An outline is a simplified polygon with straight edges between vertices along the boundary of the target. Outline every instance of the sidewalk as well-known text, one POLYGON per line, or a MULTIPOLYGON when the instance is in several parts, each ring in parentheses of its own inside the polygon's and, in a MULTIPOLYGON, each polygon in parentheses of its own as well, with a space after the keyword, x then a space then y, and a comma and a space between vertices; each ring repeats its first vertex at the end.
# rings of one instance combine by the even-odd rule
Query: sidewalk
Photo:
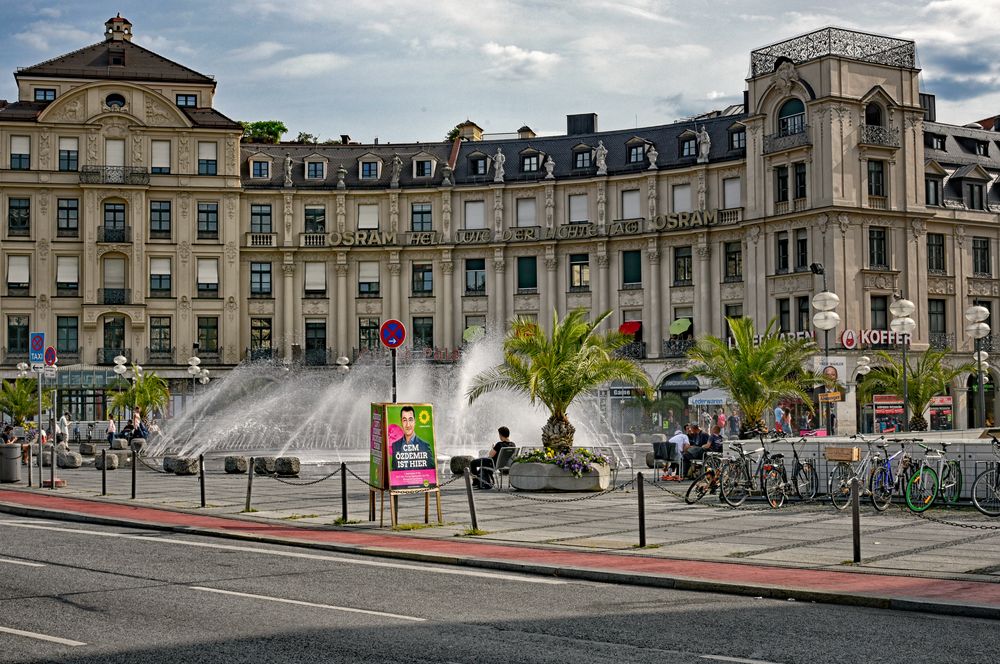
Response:
MULTIPOLYGON (((844 564, 851 555, 849 516, 826 505, 799 506, 790 509, 737 511, 714 504, 690 506, 651 485, 646 485, 647 549, 637 549, 636 493, 619 491, 601 496, 548 496, 538 501, 487 490, 476 492, 480 528, 488 532, 482 537, 460 537, 469 525, 468 505, 462 481, 444 487, 445 525, 397 533, 365 521, 343 527, 332 526, 340 512, 340 477, 305 486, 290 486, 265 477, 255 477, 253 506, 260 512, 242 513, 247 478, 212 470, 221 460, 209 463, 207 508, 199 508, 197 478, 165 475, 142 469, 138 472, 139 499, 129 500, 130 470, 109 472, 109 497, 100 498, 100 473, 92 468, 58 471, 69 483, 67 490, 27 489, 23 484, 0 487, 0 511, 30 516, 147 527, 276 543, 289 543, 332 550, 593 580, 993 618, 1000 619, 1000 531, 963 528, 918 519, 898 511, 881 516, 867 510, 863 517, 863 565, 844 564)), ((367 490, 351 476, 349 484, 349 517, 367 519, 367 490)), ((410 527, 423 519, 423 499, 403 497, 399 520, 410 527)), ((979 515, 963 511, 938 515, 960 524, 997 526, 979 515)), ((319 479, 336 468, 306 468, 299 483, 319 479)), ((670 484, 671 491, 686 486, 670 484)))

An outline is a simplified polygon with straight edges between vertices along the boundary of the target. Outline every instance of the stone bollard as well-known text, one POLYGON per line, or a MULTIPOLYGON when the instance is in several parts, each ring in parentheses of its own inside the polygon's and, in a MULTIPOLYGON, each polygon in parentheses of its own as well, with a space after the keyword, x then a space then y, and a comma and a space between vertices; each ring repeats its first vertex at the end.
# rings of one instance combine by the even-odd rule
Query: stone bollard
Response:
POLYGON ((649 468, 654 468, 655 457, 653 452, 646 452, 645 458, 646 466, 649 468))
POLYGON ((463 455, 453 456, 450 461, 450 469, 452 476, 463 475, 466 468, 468 468, 473 460, 473 456, 463 455))
POLYGON ((111 442, 111 450, 125 450, 129 449, 129 440, 122 438, 114 438, 111 442))
POLYGON ((242 474, 247 472, 248 468, 248 461, 246 456, 227 456, 225 459, 225 472, 229 474, 242 474))
POLYGON ((81 442, 79 446, 79 450, 80 455, 93 456, 97 454, 97 444, 92 442, 81 442))
POLYGON ((262 475, 275 473, 276 457, 255 457, 254 462, 254 473, 262 475))
POLYGON ((133 438, 130 442, 131 444, 131 448, 137 451, 143 449, 146 444, 146 439, 142 438, 133 438))
POLYGON ((278 476, 293 477, 298 476, 300 469, 300 461, 298 457, 280 457, 275 460, 275 471, 278 476))
POLYGON ((95 468, 99 470, 105 469, 104 464, 106 460, 106 470, 116 470, 119 466, 119 460, 117 455, 112 454, 108 454, 95 457, 95 468))
POLYGON ((181 476, 198 474, 199 465, 197 457, 184 457, 176 459, 174 470, 174 473, 181 476))
POLYGON ((169 473, 174 473, 176 469, 177 463, 179 457, 172 455, 168 455, 163 458, 162 463, 162 468, 164 472, 169 473))
POLYGON ((129 467, 131 463, 131 452, 127 450, 116 450, 108 452, 108 456, 115 456, 118 460, 118 467, 122 468, 129 467))
POLYGON ((620 435, 622 445, 628 446, 634 446, 636 443, 636 438, 635 434, 629 433, 624 433, 620 435))
POLYGON ((81 467, 83 459, 81 454, 74 452, 64 452, 57 455, 57 466, 60 468, 67 468, 72 469, 81 467))

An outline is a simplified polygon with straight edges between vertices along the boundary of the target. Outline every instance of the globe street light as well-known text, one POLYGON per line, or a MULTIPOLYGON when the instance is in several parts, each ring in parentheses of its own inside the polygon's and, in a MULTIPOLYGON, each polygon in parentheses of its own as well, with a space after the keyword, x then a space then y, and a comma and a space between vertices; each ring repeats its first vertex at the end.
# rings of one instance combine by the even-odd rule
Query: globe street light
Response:
POLYGON ((21 362, 16 365, 16 367, 19 373, 17 378, 24 378, 29 375, 30 365, 24 362, 21 362))
POLYGON ((898 335, 902 335, 902 368, 903 390, 903 428, 908 431, 909 427, 909 406, 908 401, 907 364, 906 353, 909 342, 909 337, 916 328, 916 323, 910 316, 915 312, 915 304, 911 301, 894 295, 894 300, 889 309, 894 318, 891 322, 890 329, 898 335))
MULTIPOLYGON (((829 363, 829 331, 837 327, 840 322, 840 317, 835 310, 840 302, 840 298, 835 293, 827 291, 825 271, 821 263, 813 263, 810 267, 814 274, 823 275, 823 291, 814 295, 811 302, 813 307, 817 312, 813 317, 813 327, 824 331, 824 362, 829 363)), ((825 419, 826 431, 828 435, 833 435, 833 408, 832 403, 827 403, 827 415, 825 419)))
POLYGON ((351 369, 350 364, 350 360, 345 356, 341 356, 336 359, 336 371, 343 376, 345 376, 349 373, 351 369))
POLYGON ((187 362, 189 366, 187 371, 192 377, 192 401, 194 397, 196 382, 195 382, 201 371, 200 367, 201 359, 194 354, 187 362))
POLYGON ((981 340, 990 334, 991 330, 989 324, 985 322, 990 316, 989 310, 985 307, 977 305, 969 307, 963 315, 970 324, 966 327, 966 332, 975 339, 975 351, 974 358, 977 364, 977 388, 978 402, 976 422, 976 426, 980 428, 985 427, 985 397, 983 383, 983 371, 989 368, 986 361, 988 357, 987 353, 981 350, 981 340))

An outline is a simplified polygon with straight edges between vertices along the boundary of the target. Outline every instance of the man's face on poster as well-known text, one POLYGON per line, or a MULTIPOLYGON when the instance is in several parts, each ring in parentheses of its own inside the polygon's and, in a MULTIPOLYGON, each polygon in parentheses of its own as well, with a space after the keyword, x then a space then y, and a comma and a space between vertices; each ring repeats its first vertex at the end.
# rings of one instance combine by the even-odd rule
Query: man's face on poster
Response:
POLYGON ((408 440, 413 437, 415 429, 415 412, 408 410, 403 410, 400 415, 400 423, 404 434, 404 438, 408 440))

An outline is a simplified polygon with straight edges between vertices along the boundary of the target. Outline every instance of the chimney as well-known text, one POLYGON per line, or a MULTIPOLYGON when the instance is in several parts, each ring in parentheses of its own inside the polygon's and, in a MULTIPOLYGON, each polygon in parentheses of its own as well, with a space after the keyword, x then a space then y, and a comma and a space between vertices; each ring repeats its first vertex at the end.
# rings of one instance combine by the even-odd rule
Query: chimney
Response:
POLYGON ((345 145, 350 144, 351 140, 350 136, 346 134, 341 134, 340 137, 341 143, 345 145))
POLYGON ((536 135, 531 128, 525 125, 517 130, 519 140, 520 139, 530 139, 535 137, 536 135))
POLYGON ((567 135, 572 135, 591 134, 597 132, 597 113, 587 113, 583 114, 567 115, 567 135))
POLYGON ((457 126, 458 132, 458 137, 463 140, 470 141, 482 141, 483 129, 469 119, 457 126))
POLYGON ((105 22, 105 37, 106 41, 126 41, 131 42, 132 38, 132 24, 119 14, 105 22))

